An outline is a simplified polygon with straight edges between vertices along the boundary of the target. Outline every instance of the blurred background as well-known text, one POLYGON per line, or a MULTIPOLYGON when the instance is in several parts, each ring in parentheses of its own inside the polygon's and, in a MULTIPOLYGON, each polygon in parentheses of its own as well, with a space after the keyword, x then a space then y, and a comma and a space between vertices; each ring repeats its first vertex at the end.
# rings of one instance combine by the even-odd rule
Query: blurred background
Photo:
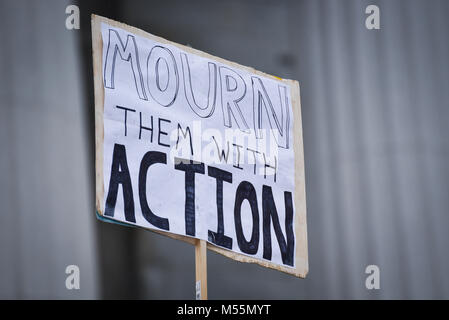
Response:
POLYGON ((449 121, 449 1, 443 0, 339 0, 281 1, 277 0, 177 1, 26 1, 0 0, 0 299, 72 298, 194 299, 194 248, 190 245, 142 230, 100 222, 95 218, 94 191, 94 105, 90 16, 94 13, 117 20, 171 40, 280 77, 299 80, 301 87, 306 173, 307 213, 310 272, 305 280, 254 265, 241 263, 208 252, 209 299, 350 299, 449 298, 449 138, 447 128, 449 121), (78 31, 65 29, 66 7, 71 4, 79 5, 82 25, 78 31), (80 290, 67 290, 65 268, 72 263, 80 267, 80 290), (370 3, 380 7, 380 30, 367 30, 365 9, 370 3), (370 263, 380 267, 380 290, 367 290, 365 269, 370 263))

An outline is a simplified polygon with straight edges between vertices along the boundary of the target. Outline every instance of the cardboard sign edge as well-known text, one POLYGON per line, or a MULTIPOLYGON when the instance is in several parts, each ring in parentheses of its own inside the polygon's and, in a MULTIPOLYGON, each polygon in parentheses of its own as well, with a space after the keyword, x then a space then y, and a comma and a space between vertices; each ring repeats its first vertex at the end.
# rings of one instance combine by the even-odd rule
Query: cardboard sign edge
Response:
MULTIPOLYGON (((262 72, 250 67, 244 66, 168 40, 148 33, 142 30, 98 15, 91 14, 93 68, 95 103, 95 141, 96 211, 97 217, 104 221, 117 223, 117 221, 104 216, 104 207, 103 203, 104 193, 103 170, 103 152, 104 130, 103 120, 104 102, 104 91, 102 69, 102 58, 103 44, 101 36, 101 22, 129 31, 134 34, 151 39, 158 42, 172 45, 190 53, 212 59, 239 69, 243 69, 249 72, 288 83, 291 89, 291 93, 294 122, 293 134, 293 144, 295 159, 295 187, 296 191, 294 195, 295 215, 296 253, 295 268, 286 267, 224 249, 208 243, 206 248, 224 256, 240 262, 252 263, 287 273, 301 278, 305 278, 309 270, 308 261, 306 206, 304 162, 303 139, 299 85, 298 81, 279 78, 262 72)), ((195 239, 189 237, 143 227, 142 228, 182 241, 195 245, 195 239)), ((134 226, 136 225, 119 222, 120 224, 134 226)))

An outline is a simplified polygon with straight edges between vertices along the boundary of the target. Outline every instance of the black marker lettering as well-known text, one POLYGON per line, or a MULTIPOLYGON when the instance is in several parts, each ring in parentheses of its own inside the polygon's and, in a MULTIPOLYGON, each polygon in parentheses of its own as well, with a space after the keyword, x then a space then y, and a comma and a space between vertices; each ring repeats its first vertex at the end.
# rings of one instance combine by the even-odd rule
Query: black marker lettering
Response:
POLYGON ((175 169, 178 170, 185 171, 185 214, 186 234, 191 236, 195 236, 195 173, 205 174, 205 168, 203 163, 195 163, 189 160, 177 158, 175 158, 175 169))
POLYGON ((105 210, 105 215, 113 217, 115 209, 119 185, 121 184, 123 193, 125 216, 126 221, 135 222, 134 203, 132 185, 127 162, 125 145, 115 144, 114 146, 110 180, 109 185, 109 189, 106 201, 105 210))
POLYGON ((142 130, 147 130, 151 132, 150 141, 152 144, 153 140, 153 116, 150 116, 150 127, 146 127, 142 125, 142 114, 143 113, 139 112, 140 127, 139 132, 139 139, 141 139, 142 130))
POLYGON ((147 200, 146 189, 147 177, 147 173, 150 166, 154 164, 159 163, 166 164, 166 154, 161 152, 153 151, 148 151, 144 156, 141 162, 139 173, 139 194, 140 202, 142 213, 144 217, 148 222, 157 227, 165 230, 169 231, 169 223, 168 219, 159 217, 155 215, 149 207, 147 200))
POLYGON ((104 84, 106 88, 115 89, 114 80, 115 66, 117 54, 118 53, 122 60, 130 62, 135 83, 139 98, 143 100, 148 100, 145 91, 143 78, 140 66, 137 46, 136 41, 133 35, 127 35, 126 45, 124 44, 116 30, 109 29, 109 35, 105 61, 104 74, 104 84))
POLYGON ((120 106, 117 105, 116 108, 119 109, 123 110, 125 111, 124 120, 125 134, 123 135, 127 136, 127 113, 128 111, 132 112, 136 112, 136 110, 120 106))
POLYGON ((279 221, 279 219, 274 201, 271 187, 264 185, 262 197, 263 205, 263 259, 271 260, 272 255, 271 236, 271 219, 273 222, 273 226, 280 249, 283 263, 287 265, 293 266, 294 247, 293 218, 293 213, 292 192, 284 192, 285 210, 285 228, 287 240, 283 236, 279 221))
POLYGON ((171 121, 166 119, 160 118, 158 120, 158 144, 165 147, 170 147, 170 145, 162 143, 161 140, 161 135, 168 135, 167 132, 161 130, 161 122, 171 123, 171 121))
POLYGON ((257 253, 258 249, 259 239, 259 215, 257 201, 256 192, 253 186, 250 182, 246 181, 242 181, 239 185, 236 192, 236 196, 234 210, 235 227, 238 245, 241 251, 248 254, 253 254, 257 253), (251 239, 247 242, 243 233, 241 217, 241 207, 244 200, 248 200, 251 208, 253 224, 252 233, 251 239))

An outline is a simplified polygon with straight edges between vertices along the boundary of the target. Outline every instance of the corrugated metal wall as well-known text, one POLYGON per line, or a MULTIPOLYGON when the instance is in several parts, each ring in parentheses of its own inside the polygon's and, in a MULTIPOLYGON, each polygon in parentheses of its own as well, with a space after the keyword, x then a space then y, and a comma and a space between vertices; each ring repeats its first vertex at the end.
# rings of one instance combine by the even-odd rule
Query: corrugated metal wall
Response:
POLYGON ((84 287, 82 295, 92 297, 101 288, 100 297, 194 298, 194 249, 188 245, 148 232, 96 222, 93 229, 93 103, 90 46, 90 12, 102 14, 167 38, 278 76, 300 80, 301 86, 306 166, 310 271, 307 279, 303 280, 252 265, 242 264, 209 252, 209 297, 214 298, 449 298, 449 232, 449 143, 447 125, 449 121, 449 1, 423 0, 366 1, 362 0, 258 1, 185 1, 83 2, 79 3, 83 20, 80 33, 64 30, 64 4, 49 1, 32 4, 0 1, 0 32, 3 40, 0 51, 1 117, 1 194, 0 297, 70 297, 60 289, 65 276, 59 267, 74 255, 91 276, 92 287, 84 287), (365 267, 370 264, 379 265, 381 274, 381 289, 368 291, 365 287, 365 267), (365 7, 370 4, 379 5, 381 14, 381 30, 365 29, 365 7), (41 43, 35 39, 46 32, 52 36, 41 43), (42 283, 48 283, 46 290, 30 289, 42 287, 42 283), (100 277, 94 273, 97 259, 100 277), (73 36, 81 41, 77 49, 73 36))
POLYGON ((0 299, 20 298, 24 299, 41 298, 97 298, 96 253, 96 243, 93 225, 96 221, 91 210, 89 181, 88 140, 81 75, 79 71, 82 67, 76 34, 65 29, 65 8, 70 3, 62 1, 48 3, 33 1, 0 1, 0 173, 0 299), (81 272, 81 290, 67 290, 65 285, 67 265, 77 264, 81 272))

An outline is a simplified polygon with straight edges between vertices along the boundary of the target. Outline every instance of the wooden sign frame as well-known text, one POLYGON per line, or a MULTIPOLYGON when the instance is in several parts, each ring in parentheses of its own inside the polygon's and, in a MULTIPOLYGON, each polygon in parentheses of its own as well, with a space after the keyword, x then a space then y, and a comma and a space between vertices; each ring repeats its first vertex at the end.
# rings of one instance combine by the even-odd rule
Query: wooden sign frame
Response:
MULTIPOLYGON (((294 196, 295 214, 295 231, 296 237, 295 268, 277 265, 271 262, 254 258, 218 247, 205 241, 152 229, 147 229, 163 235, 192 244, 197 246, 197 253, 201 252, 200 244, 204 248, 207 242, 207 249, 211 250, 234 260, 247 263, 254 263, 268 268, 275 269, 299 277, 304 278, 308 272, 308 258, 306 212, 305 181, 302 124, 299 85, 297 81, 279 78, 236 63, 225 60, 186 46, 181 45, 153 35, 141 30, 107 18, 96 15, 91 15, 92 29, 93 65, 95 100, 95 155, 96 177, 96 209, 98 217, 105 220, 111 220, 103 216, 104 210, 103 150, 104 130, 103 118, 104 100, 103 72, 102 71, 103 63, 102 59, 103 43, 101 35, 101 22, 123 29, 133 34, 166 44, 172 45, 192 54, 202 56, 239 69, 243 69, 255 74, 282 81, 290 86, 294 121, 293 133, 293 140, 295 160, 295 192, 294 196)), ((197 268, 197 280, 198 278, 198 266, 197 268)))

